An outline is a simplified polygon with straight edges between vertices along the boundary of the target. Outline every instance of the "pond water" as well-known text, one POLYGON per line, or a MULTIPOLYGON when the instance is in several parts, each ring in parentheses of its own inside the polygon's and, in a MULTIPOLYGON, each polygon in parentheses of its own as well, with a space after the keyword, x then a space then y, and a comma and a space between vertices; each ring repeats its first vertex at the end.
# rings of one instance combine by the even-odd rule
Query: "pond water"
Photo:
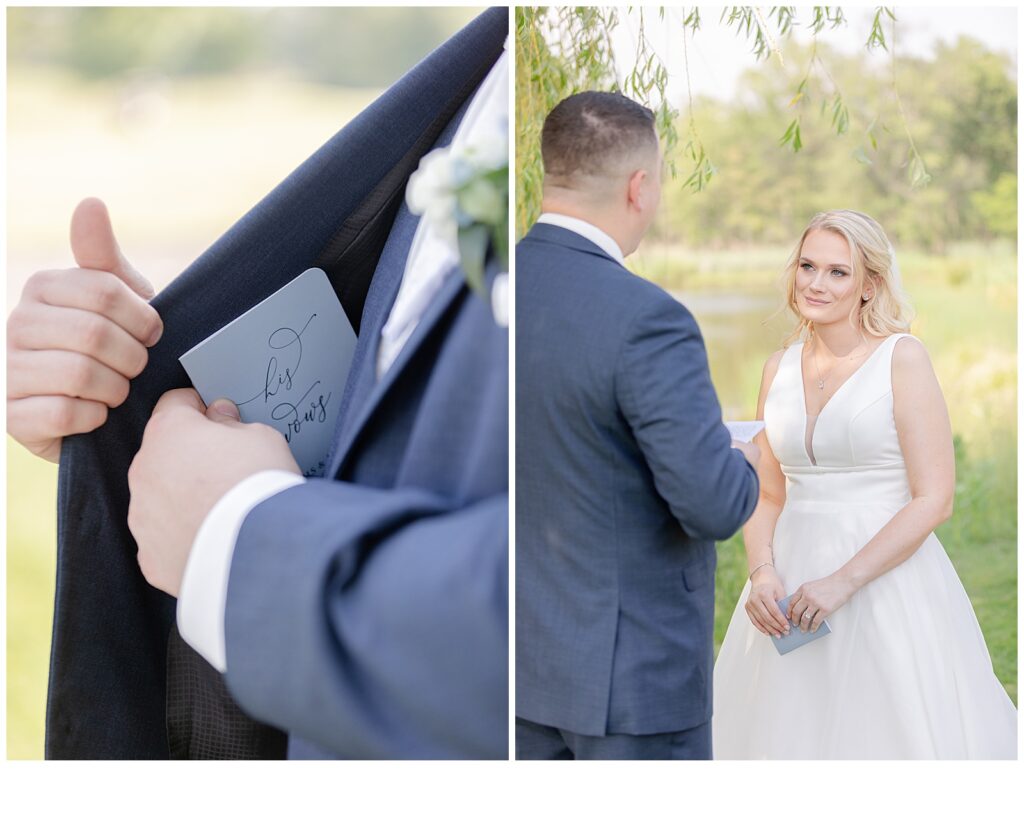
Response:
POLYGON ((767 358, 780 347, 794 325, 794 319, 788 311, 778 312, 783 300, 777 291, 713 292, 704 290, 695 292, 671 291, 672 295, 692 312, 698 322, 705 340, 713 380, 726 420, 752 419, 755 413, 762 368, 767 358))

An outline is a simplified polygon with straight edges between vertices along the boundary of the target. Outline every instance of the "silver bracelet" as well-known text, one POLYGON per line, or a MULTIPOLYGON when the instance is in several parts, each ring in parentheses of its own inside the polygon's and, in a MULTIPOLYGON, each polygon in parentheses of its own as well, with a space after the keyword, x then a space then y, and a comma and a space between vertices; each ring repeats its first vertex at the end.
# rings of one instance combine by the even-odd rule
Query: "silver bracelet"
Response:
POLYGON ((768 561, 760 564, 753 569, 748 576, 748 581, 752 580, 753 575, 761 568, 766 566, 770 566, 774 567, 774 563, 772 561, 768 561))

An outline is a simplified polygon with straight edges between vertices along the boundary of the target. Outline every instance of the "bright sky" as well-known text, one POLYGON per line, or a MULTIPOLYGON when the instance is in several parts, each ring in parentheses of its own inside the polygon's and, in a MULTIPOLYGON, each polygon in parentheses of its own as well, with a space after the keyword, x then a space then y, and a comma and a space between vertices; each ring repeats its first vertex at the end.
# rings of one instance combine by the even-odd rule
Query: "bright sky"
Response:
MULTIPOLYGON (((945 7, 897 6, 897 56, 931 57, 937 41, 953 44, 960 35, 972 36, 994 49, 1009 54, 1017 65, 1017 9, 1012 7, 945 7)), ((704 95, 726 100, 734 93, 737 80, 743 71, 758 64, 746 39, 720 21, 720 8, 701 6, 701 29, 693 36, 687 35, 691 86, 694 97, 704 95)), ((685 107, 686 87, 682 34, 682 9, 667 7, 664 21, 659 20, 655 6, 645 10, 645 25, 649 42, 665 62, 669 72, 669 93, 672 104, 679 108, 685 107)), ((873 8, 844 6, 848 23, 834 30, 823 29, 818 40, 846 53, 863 50, 870 30, 873 8)), ((632 13, 620 8, 620 24, 614 32, 613 43, 619 61, 620 77, 633 68, 640 13, 634 8, 632 13)), ((789 36, 798 41, 808 41, 811 8, 798 7, 796 20, 804 25, 795 28, 789 36)), ((888 61, 889 55, 881 51, 876 59, 888 61)), ((892 33, 888 20, 885 30, 887 41, 892 33)))

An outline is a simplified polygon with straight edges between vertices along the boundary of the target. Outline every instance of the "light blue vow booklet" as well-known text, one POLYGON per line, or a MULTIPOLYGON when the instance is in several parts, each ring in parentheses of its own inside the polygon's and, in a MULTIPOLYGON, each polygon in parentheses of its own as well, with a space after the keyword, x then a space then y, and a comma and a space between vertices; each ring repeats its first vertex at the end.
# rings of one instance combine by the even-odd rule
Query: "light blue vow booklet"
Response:
POLYGON ((237 403, 242 421, 268 424, 285 435, 295 459, 306 476, 321 476, 327 468, 326 460, 335 429, 337 414, 357 338, 323 269, 311 268, 184 354, 179 359, 205 403, 226 397, 237 403))
MULTIPOLYGON (((772 637, 770 638, 781 656, 832 632, 827 621, 823 621, 816 632, 802 632, 796 623, 790 620, 790 633, 779 638, 772 637)), ((785 617, 792 594, 777 602, 780 609, 785 617)))

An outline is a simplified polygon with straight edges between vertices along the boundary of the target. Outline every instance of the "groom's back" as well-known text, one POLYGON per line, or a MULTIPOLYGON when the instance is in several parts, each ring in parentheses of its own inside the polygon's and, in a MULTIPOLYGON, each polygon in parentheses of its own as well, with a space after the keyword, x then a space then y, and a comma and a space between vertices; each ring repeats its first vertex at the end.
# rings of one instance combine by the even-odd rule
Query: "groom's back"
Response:
POLYGON ((583 734, 670 732, 698 725, 710 718, 711 626, 713 611, 714 539, 727 537, 749 516, 756 500, 756 479, 738 451, 731 451, 710 381, 700 332, 689 313, 661 288, 634 276, 582 236, 549 224, 537 224, 516 248, 516 516, 517 716, 583 734))
MULTIPOLYGON (((532 509, 534 502, 544 507, 557 501, 557 512, 574 520, 574 525, 590 524, 611 532, 614 504, 609 502, 623 483, 649 483, 649 472, 619 406, 615 393, 617 360, 633 320, 651 304, 672 300, 663 290, 635 276, 587 240, 562 228, 540 224, 517 246, 516 313, 516 411, 523 445, 517 446, 516 483, 526 492, 524 509, 532 509), (558 490, 532 493, 554 480, 558 490)), ((667 512, 667 506, 652 492, 643 502, 655 502, 667 512)))

